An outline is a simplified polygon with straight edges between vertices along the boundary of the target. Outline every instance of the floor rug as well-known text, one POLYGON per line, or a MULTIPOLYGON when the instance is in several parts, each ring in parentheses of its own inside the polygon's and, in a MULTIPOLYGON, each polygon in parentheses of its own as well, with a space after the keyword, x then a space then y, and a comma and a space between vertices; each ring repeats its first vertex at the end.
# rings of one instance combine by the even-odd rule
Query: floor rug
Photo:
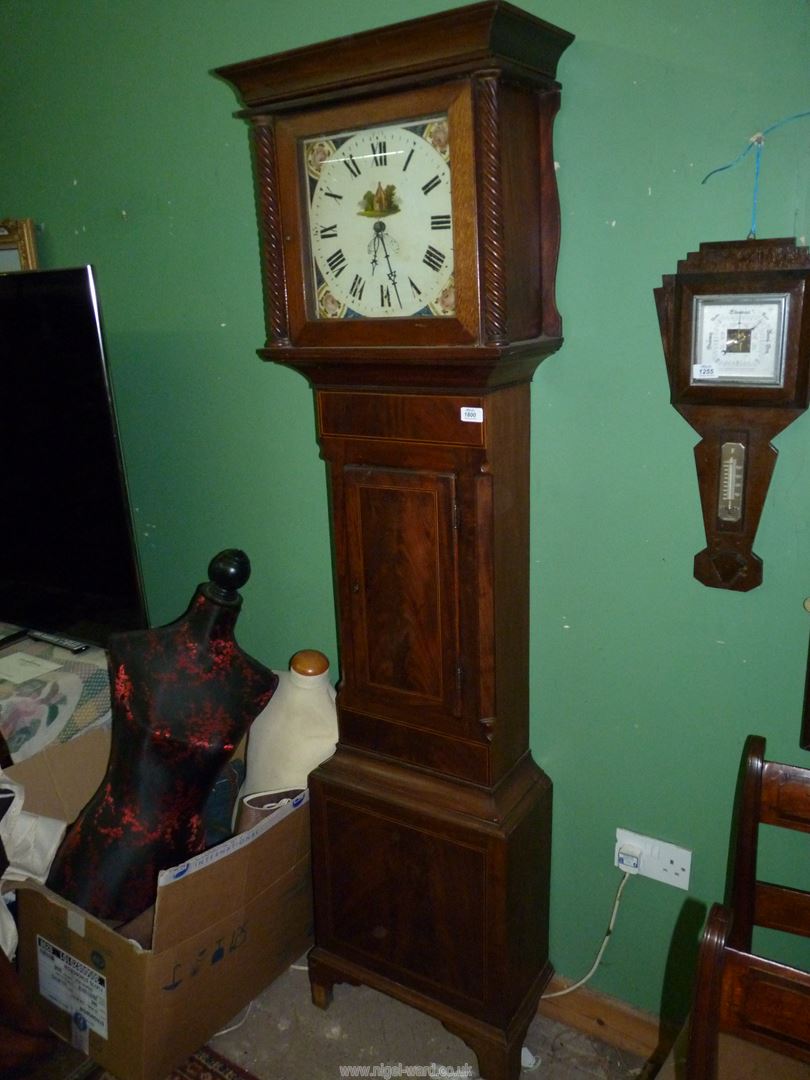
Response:
POLYGON ((170 1075, 170 1080, 256 1080, 253 1074, 228 1061, 210 1047, 205 1046, 190 1058, 181 1066, 174 1069, 170 1075))
MULTIPOLYGON (((204 1047, 170 1073, 166 1080, 258 1080, 253 1074, 230 1062, 208 1046, 204 1047)), ((46 1066, 31 1073, 27 1080, 117 1080, 114 1076, 65 1044, 62 1054, 58 1053, 46 1066)))

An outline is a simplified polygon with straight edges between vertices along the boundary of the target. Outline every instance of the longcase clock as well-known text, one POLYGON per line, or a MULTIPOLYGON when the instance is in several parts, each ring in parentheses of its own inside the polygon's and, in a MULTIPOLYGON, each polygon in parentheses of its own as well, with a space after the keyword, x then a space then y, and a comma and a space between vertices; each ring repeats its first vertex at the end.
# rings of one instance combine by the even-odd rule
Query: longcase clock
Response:
POLYGON ((318 442, 328 470, 340 647, 339 741, 335 756, 310 775, 316 926, 309 964, 313 1001, 326 1008, 336 981, 370 985, 436 1017, 473 1048, 486 1080, 511 1080, 519 1074, 521 1044, 552 970, 548 954, 548 908, 552 783, 528 749, 529 585, 529 384, 537 364, 562 344, 554 287, 560 226, 551 129, 559 104, 556 64, 573 36, 505 3, 487 2, 220 69, 218 73, 237 88, 252 130, 268 337, 260 356, 304 373, 315 391, 318 442))

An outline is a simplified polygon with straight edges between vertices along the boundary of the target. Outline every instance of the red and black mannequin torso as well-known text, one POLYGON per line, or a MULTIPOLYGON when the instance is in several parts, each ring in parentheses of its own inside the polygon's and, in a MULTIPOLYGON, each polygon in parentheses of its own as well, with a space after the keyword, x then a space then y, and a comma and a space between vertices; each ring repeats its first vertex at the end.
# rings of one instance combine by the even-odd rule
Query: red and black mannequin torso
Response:
POLYGON ((248 558, 240 551, 221 552, 209 566, 210 581, 198 587, 187 611, 180 619, 165 627, 116 635, 110 641, 113 723, 111 752, 107 770, 99 789, 70 828, 54 862, 47 883, 51 889, 100 918, 122 922, 138 915, 154 902, 158 872, 204 850, 203 808, 216 778, 256 716, 270 700, 277 684, 277 675, 242 651, 232 635, 242 601, 238 591, 250 573, 248 558))

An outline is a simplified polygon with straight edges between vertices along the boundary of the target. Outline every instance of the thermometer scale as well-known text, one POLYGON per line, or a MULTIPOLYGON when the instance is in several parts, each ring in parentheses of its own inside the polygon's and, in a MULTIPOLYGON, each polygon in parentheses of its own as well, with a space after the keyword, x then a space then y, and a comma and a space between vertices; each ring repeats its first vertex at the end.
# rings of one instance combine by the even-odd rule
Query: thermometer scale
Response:
POLYGON ((742 517, 745 463, 745 446, 738 442, 725 442, 721 447, 720 479, 717 510, 719 519, 726 522, 739 522, 742 517))

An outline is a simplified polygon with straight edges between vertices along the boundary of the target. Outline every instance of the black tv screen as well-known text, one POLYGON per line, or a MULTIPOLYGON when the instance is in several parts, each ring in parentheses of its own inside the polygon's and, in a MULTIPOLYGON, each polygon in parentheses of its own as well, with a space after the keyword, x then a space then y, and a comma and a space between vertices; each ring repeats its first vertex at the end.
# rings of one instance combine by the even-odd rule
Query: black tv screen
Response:
POLYGON ((60 634, 103 645, 112 632, 147 626, 146 611, 106 358, 93 269, 89 267, 0 273, 0 451, 3 511, 0 527, 0 622, 60 634))

